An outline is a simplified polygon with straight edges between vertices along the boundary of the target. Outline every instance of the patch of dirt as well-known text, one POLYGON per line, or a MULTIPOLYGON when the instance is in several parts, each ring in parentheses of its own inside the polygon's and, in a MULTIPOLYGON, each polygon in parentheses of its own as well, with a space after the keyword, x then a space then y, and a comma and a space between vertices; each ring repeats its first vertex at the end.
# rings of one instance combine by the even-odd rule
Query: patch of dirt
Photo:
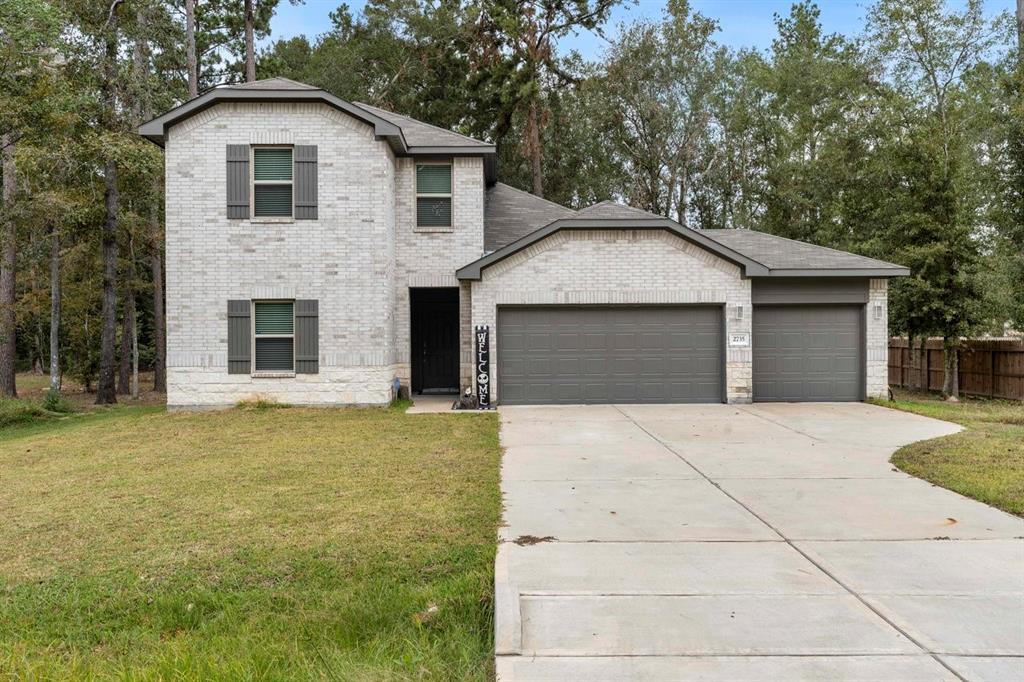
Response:
POLYGON ((557 538, 550 536, 541 537, 530 535, 521 535, 512 542, 519 546, 530 546, 542 543, 556 541, 557 538))

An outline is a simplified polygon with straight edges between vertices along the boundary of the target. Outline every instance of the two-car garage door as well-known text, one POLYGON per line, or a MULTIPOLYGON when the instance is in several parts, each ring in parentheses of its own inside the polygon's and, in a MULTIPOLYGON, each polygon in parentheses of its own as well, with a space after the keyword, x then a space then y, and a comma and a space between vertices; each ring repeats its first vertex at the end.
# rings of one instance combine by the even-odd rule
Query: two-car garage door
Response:
MULTIPOLYGON (((655 403, 723 402, 724 373, 722 308, 718 306, 541 306, 499 308, 498 322, 498 372, 499 400, 505 404, 655 403)), ((853 401, 863 399, 863 305, 755 305, 753 313, 753 399, 757 401, 853 401)))
POLYGON ((653 403, 722 402, 724 380, 722 307, 718 306, 549 306, 499 308, 498 322, 498 376, 500 401, 505 404, 653 403))

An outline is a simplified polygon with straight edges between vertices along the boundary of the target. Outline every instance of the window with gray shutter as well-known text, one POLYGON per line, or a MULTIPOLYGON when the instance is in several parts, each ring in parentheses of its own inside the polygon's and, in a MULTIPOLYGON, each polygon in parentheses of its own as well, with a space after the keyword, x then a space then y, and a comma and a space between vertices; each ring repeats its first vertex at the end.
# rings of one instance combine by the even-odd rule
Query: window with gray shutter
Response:
POLYGON ((318 189, 317 168, 317 147, 313 145, 302 145, 294 147, 294 200, 295 220, 314 220, 318 219, 317 194, 318 189))
POLYGON ((250 145, 227 145, 226 156, 226 170, 227 218, 232 219, 245 219, 249 217, 250 199, 249 195, 250 177, 249 164, 250 145))
POLYGON ((251 302, 247 300, 228 300, 228 374, 249 374, 251 370, 251 302))
POLYGON ((295 328, 294 305, 293 301, 255 301, 253 305, 254 319, 254 343, 255 373, 294 372, 294 334, 295 328))
POLYGON ((295 300, 295 373, 318 373, 318 336, 318 300, 295 300))
POLYGON ((452 167, 450 163, 423 163, 416 165, 416 193, 417 227, 452 227, 452 167))
POLYGON ((293 217, 293 150, 289 147, 253 147, 253 213, 255 217, 293 217))

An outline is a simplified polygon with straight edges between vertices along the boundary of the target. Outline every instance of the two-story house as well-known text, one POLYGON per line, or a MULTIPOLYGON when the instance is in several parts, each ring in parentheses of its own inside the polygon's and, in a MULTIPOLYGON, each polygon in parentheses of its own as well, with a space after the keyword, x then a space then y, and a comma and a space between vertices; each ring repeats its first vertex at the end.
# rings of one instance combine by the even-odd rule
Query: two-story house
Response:
POLYGON ((228 405, 257 394, 296 404, 384 404, 393 398, 395 383, 414 394, 476 388, 475 328, 486 328, 490 398, 503 403, 747 402, 751 400, 859 400, 884 393, 887 385, 887 278, 908 274, 901 266, 747 230, 694 231, 665 218, 607 201, 576 212, 496 182, 495 146, 370 106, 345 101, 317 88, 280 78, 216 88, 141 126, 140 134, 165 148, 168 404, 179 407, 228 405))

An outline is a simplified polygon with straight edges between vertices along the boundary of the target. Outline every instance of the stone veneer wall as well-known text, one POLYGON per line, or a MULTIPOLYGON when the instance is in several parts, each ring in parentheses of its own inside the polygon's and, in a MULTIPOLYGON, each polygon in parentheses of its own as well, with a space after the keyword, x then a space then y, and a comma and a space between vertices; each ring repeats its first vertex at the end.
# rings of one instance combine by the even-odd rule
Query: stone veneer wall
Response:
MULTIPOLYGON (((561 231, 484 270, 481 280, 472 283, 473 325, 489 325, 491 329, 492 387, 494 401, 500 401, 500 377, 497 370, 498 344, 496 324, 498 306, 522 304, 725 304, 726 333, 751 333, 751 281, 742 278, 740 268, 666 231, 656 230, 613 230, 609 231, 561 231)), ((726 367, 726 387, 728 403, 750 402, 752 383, 752 356, 750 348, 727 348, 726 367)))
POLYGON ((171 128, 166 145, 167 225, 168 403, 172 406, 228 405, 255 394, 303 404, 380 404, 388 401, 397 363, 395 348, 395 158, 385 142, 375 140, 371 127, 320 103, 221 103, 171 128), (227 374, 227 299, 302 298, 319 299, 320 373, 289 378, 262 378, 227 374), (318 146, 319 220, 226 219, 226 148, 227 144, 313 144, 318 146))
POLYGON ((869 293, 866 314, 866 397, 888 397, 888 320, 887 291, 888 279, 872 279, 869 283, 869 293))

